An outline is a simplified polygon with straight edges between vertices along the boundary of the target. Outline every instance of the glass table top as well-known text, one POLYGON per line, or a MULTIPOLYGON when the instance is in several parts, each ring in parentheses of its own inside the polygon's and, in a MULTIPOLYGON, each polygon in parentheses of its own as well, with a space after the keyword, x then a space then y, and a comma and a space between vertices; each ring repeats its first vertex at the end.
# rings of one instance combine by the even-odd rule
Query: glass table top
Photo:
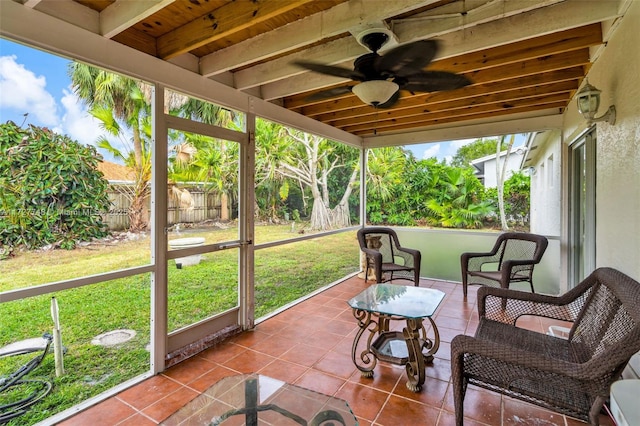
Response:
POLYGON ((223 378, 161 423, 165 426, 205 426, 242 426, 272 425, 285 426, 293 425, 314 426, 324 425, 345 426, 357 426, 358 422, 345 400, 322 394, 262 375, 254 374, 245 374, 223 378))
POLYGON ((390 284, 376 284, 369 287, 347 302, 354 309, 364 310, 370 312, 403 317, 408 318, 422 318, 432 316, 444 297, 446 293, 436 289, 415 287, 416 286, 405 286, 390 284))

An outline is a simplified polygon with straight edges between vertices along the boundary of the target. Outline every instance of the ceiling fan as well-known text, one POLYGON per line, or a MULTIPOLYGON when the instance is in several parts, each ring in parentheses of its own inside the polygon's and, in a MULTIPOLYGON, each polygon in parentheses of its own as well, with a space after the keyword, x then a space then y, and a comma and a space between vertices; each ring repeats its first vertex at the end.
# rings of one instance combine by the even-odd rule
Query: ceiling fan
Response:
POLYGON ((353 70, 335 66, 306 61, 296 61, 295 64, 303 68, 319 73, 346 78, 361 82, 353 86, 349 85, 324 90, 311 95, 307 100, 321 100, 352 92, 365 103, 378 108, 388 108, 394 105, 400 97, 399 90, 405 90, 412 92, 428 92, 452 90, 471 84, 470 80, 464 76, 444 71, 427 71, 423 69, 433 60, 439 48, 438 40, 421 40, 396 47, 381 55, 376 52, 390 40, 389 30, 379 29, 363 33, 358 37, 361 44, 368 48, 371 52, 358 57, 355 61, 353 70))

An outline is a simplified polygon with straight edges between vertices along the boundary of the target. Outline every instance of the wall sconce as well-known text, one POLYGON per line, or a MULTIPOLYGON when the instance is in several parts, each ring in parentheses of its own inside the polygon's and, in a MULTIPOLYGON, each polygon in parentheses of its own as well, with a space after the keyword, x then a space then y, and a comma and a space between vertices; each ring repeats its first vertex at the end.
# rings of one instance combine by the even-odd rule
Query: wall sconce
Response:
POLYGON ((612 125, 615 124, 616 114, 615 106, 610 106, 606 113, 600 117, 595 118, 600 102, 600 95, 601 91, 589 84, 588 79, 585 85, 577 94, 577 104, 578 110, 590 124, 596 122, 605 121, 612 125))

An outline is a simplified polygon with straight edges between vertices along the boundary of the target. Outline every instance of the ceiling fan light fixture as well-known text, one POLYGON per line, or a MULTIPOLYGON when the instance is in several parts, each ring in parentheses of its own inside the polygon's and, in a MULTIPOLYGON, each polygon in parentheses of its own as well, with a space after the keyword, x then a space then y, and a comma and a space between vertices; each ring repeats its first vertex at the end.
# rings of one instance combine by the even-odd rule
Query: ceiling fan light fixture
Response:
POLYGON ((362 82, 352 87, 352 92, 362 101, 367 104, 375 106, 386 103, 399 89, 398 84, 387 80, 371 80, 369 81, 362 82))

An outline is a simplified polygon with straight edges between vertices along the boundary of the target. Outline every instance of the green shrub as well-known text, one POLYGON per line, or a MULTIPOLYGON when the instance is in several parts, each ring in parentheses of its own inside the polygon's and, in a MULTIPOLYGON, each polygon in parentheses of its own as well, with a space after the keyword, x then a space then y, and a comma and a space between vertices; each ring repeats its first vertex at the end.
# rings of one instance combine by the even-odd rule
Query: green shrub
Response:
POLYGON ((93 146, 85 146, 65 136, 56 134, 48 129, 30 125, 28 129, 23 129, 10 121, 0 125, 0 258, 16 247, 21 246, 32 249, 51 244, 67 249, 73 249, 77 241, 85 241, 106 236, 108 231, 100 215, 108 210, 107 182, 97 167, 101 158, 93 146))

